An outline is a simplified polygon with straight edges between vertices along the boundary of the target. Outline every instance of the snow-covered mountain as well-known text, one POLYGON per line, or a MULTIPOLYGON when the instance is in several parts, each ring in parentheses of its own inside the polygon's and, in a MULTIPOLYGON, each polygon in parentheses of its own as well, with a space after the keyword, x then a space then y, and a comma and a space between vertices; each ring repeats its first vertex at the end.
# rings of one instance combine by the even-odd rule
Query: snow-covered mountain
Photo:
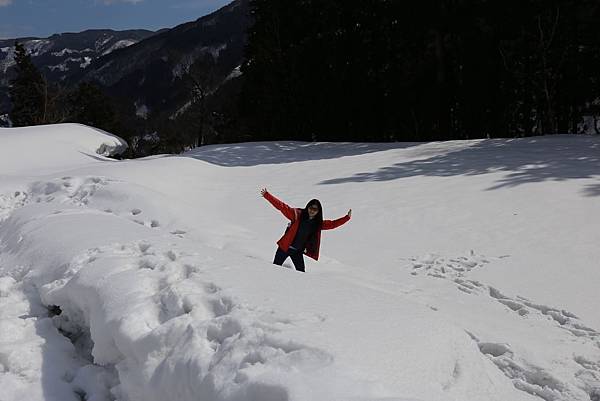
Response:
POLYGON ((50 81, 64 81, 86 69, 95 59, 109 54, 118 49, 127 47, 155 34, 155 32, 144 30, 128 30, 124 31, 104 30, 89 30, 78 33, 68 33, 56 34, 46 38, 21 38, 0 40, 0 106, 7 103, 7 86, 13 75, 15 42, 22 43, 31 55, 33 63, 39 68, 50 81))
POLYGON ((513 139, 391 144, 272 142, 209 146, 181 155, 118 161, 104 157, 124 146, 118 138, 81 125, 59 125, 0 130, 0 384, 2 401, 143 400, 346 401, 350 400, 495 401, 596 401, 600 395, 599 235, 600 217, 600 137, 565 136, 513 139), (320 261, 307 260, 307 274, 271 264, 277 241, 288 220, 258 195, 264 186, 289 205, 303 207, 310 198, 320 198, 326 219, 341 217, 352 207, 352 220, 336 230, 323 232, 320 261))
POLYGON ((10 73, 10 68, 14 66, 14 42, 22 43, 32 57, 32 61, 37 65, 50 80, 63 80, 85 68, 94 60, 115 50, 127 47, 155 34, 155 32, 146 30, 127 30, 123 31, 105 30, 89 30, 78 33, 68 33, 56 34, 46 38, 21 38, 0 40, 0 71, 3 75, 3 82, 10 73))
MULTIPOLYGON (((119 107, 145 119, 149 113, 164 113, 165 118, 177 116, 187 109, 191 101, 193 82, 186 75, 190 72, 208 94, 216 93, 222 85, 239 76, 250 18, 248 0, 235 0, 227 6, 196 20, 156 32, 139 30, 118 32, 105 30, 86 31, 78 34, 63 34, 44 39, 20 39, 32 55, 32 60, 50 81, 60 81, 63 86, 74 85, 82 81, 92 81, 102 86, 118 103, 119 107)), ((0 41, 0 115, 8 113, 10 109, 7 85, 12 76, 11 67, 14 63, 14 39, 0 41)))
POLYGON ((228 5, 208 15, 164 31, 121 51, 112 53, 93 62, 74 79, 77 80, 94 81, 104 86, 111 95, 134 103, 139 115, 145 115, 149 112, 161 112, 172 116, 189 104, 193 82, 185 76, 190 72, 207 92, 214 92, 225 82, 237 73, 242 62, 247 30, 250 20, 248 0, 235 0, 228 5))

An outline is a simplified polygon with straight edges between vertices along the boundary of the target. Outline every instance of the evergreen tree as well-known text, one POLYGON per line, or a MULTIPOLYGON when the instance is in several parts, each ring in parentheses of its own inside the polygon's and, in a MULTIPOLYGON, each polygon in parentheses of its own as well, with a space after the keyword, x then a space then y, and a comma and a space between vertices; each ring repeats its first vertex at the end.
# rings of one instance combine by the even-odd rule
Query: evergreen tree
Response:
POLYGON ((46 123, 48 101, 48 87, 45 79, 32 62, 30 56, 22 44, 15 43, 15 52, 16 76, 10 83, 9 95, 12 103, 12 109, 10 113, 10 117, 15 127, 33 125, 37 125, 46 123))
POLYGON ((521 136, 576 132, 583 115, 598 115, 600 99, 600 35, 595 27, 600 20, 600 3, 592 0, 422 0, 418 1, 372 0, 301 0, 284 3, 277 0, 252 0, 254 22, 247 46, 241 109, 245 124, 256 137, 265 139, 340 140, 366 141, 460 139, 507 136, 521 136))
POLYGON ((100 87, 88 82, 83 82, 78 85, 77 89, 71 93, 69 103, 71 111, 69 121, 76 122, 103 129, 110 132, 114 132, 117 128, 117 116, 113 105, 113 101, 104 93, 100 87))

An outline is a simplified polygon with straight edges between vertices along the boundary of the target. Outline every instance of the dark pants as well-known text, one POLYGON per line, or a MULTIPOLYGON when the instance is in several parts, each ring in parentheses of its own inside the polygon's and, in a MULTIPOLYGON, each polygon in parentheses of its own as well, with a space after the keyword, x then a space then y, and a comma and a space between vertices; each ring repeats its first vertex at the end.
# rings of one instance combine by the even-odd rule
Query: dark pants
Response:
POLYGON ((298 250, 293 248, 289 248, 287 253, 280 248, 278 248, 276 253, 274 259, 273 263, 281 266, 289 255, 297 271, 305 272, 305 266, 302 252, 298 250))

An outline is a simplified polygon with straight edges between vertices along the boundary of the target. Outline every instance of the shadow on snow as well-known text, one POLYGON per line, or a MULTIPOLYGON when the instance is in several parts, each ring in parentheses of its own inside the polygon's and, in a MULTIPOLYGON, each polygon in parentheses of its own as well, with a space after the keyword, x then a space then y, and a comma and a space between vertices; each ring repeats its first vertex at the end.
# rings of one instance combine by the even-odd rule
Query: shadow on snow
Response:
POLYGON ((269 164, 283 164, 287 163, 339 158, 346 156, 360 155, 396 149, 401 149, 421 145, 421 143, 334 143, 328 142, 320 143, 319 142, 254 142, 239 144, 211 145, 200 147, 179 155, 208 162, 212 164, 229 167, 246 166, 253 166, 269 164))
MULTIPOLYGON (((525 139, 499 139, 484 140, 469 147, 452 152, 423 159, 401 162, 370 172, 357 173, 351 176, 326 180, 318 183, 322 185, 356 182, 389 181, 403 178, 419 176, 448 177, 453 176, 471 176, 503 171, 507 174, 486 190, 514 187, 524 184, 547 181, 562 181, 570 179, 596 178, 600 176, 600 140, 596 137, 573 136, 561 135, 560 136, 525 139)), ((588 196, 600 196, 600 183, 587 186, 583 193, 588 196)))

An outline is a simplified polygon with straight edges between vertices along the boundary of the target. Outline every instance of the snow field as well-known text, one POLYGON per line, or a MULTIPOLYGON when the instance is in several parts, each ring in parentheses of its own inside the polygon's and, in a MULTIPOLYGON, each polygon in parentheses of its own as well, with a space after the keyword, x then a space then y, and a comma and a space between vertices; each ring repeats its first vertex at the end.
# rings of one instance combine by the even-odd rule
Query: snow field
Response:
MULTIPOLYGON (((298 396, 336 399, 341 391, 351 398, 365 391, 355 377, 344 378, 337 370, 327 371, 334 358, 323 350, 278 337, 278 325, 291 323, 273 319, 273 311, 258 313, 234 302, 230 296, 223 296, 219 287, 205 280, 191 280, 205 260, 197 256, 187 263, 175 243, 170 249, 154 250, 167 240, 181 241, 179 231, 157 232, 159 225, 141 224, 137 217, 143 213, 139 208, 120 215, 118 210, 99 210, 88 207, 96 202, 122 202, 124 197, 119 195, 119 182, 97 177, 64 177, 46 182, 33 182, 25 199, 31 199, 31 204, 14 211, 3 225, 2 244, 16 251, 18 260, 30 260, 31 271, 18 270, 18 279, 38 290, 33 302, 38 312, 30 318, 47 316, 49 306, 60 305, 61 314, 44 320, 57 326, 51 337, 36 341, 54 343, 61 333, 72 341, 71 357, 86 360, 88 364, 72 366, 57 362, 59 376, 67 391, 43 378, 40 399, 52 398, 55 393, 64 398, 71 389, 71 395, 80 393, 95 399, 110 399, 110 395, 125 399, 165 400, 176 395, 180 399, 195 399, 200 394, 210 399, 237 400, 287 399, 290 393, 297 392, 298 396), (119 237, 124 234, 150 237, 153 241, 118 243, 104 247, 85 248, 108 232, 119 237), (94 377, 88 381, 105 383, 102 392, 74 381, 83 369, 97 368, 94 377), (315 371, 326 371, 327 383, 316 382, 316 387, 307 393, 306 383, 314 380, 315 371), (106 185, 115 185, 115 192, 106 193, 106 185), (68 231, 57 232, 59 227, 69 227, 68 231)), ((216 256, 211 256, 208 264, 214 270, 216 256)))
POLYGON ((594 193, 598 178, 597 138, 569 137, 395 145, 267 143, 226 145, 203 148, 179 157, 160 157, 118 162, 94 155, 116 147, 120 141, 82 126, 68 125, 13 131, 0 130, 3 169, 0 178, 0 393, 0 400, 243 400, 280 401, 303 400, 499 400, 596 401, 600 395, 600 322, 595 314, 598 252, 596 222, 599 211, 594 193), (257 195, 263 185, 293 206, 303 206, 313 193, 323 202, 326 218, 337 218, 353 208, 353 219, 344 227, 324 234, 320 262, 308 261, 307 275, 270 265, 275 243, 286 221, 257 195), (18 159, 10 149, 29 149, 27 157, 18 159), (45 140, 48 146, 30 146, 45 140))

